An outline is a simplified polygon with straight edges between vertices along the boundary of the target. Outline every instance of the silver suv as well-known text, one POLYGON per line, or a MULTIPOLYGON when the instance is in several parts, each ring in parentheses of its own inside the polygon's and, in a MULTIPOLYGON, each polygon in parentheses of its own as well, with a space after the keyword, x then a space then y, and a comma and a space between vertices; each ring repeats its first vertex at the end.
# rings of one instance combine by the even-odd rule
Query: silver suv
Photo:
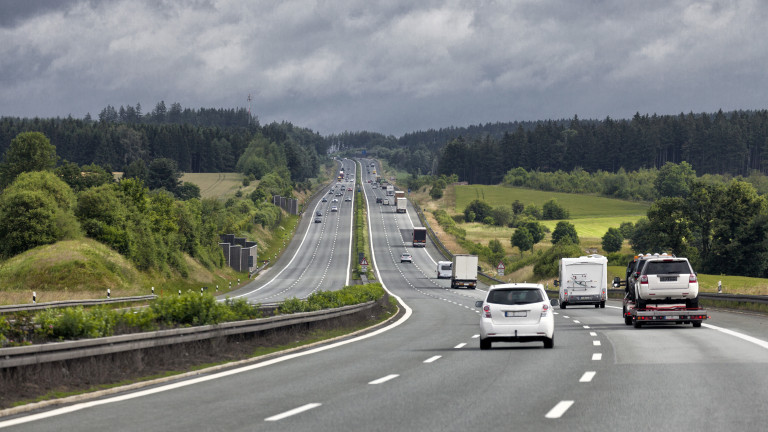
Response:
POLYGON ((677 257, 670 255, 663 254, 659 255, 647 256, 643 258, 644 263, 634 277, 634 295, 639 309, 643 309, 648 301, 656 303, 679 303, 684 300, 687 308, 698 308, 698 283, 697 276, 693 270, 687 258, 677 257))

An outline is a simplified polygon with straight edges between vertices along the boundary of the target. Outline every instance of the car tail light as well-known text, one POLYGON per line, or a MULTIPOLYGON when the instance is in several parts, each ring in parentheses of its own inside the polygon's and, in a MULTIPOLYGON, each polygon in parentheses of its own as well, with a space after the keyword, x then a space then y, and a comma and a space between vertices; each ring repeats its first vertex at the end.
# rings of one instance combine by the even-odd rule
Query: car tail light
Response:
POLYGON ((491 318, 491 316, 490 307, 487 305, 486 304, 483 308, 485 314, 485 318, 491 318))
POLYGON ((689 283, 695 283, 697 282, 697 278, 695 274, 690 274, 689 277, 689 283))
POLYGON ((549 305, 545 304, 542 305, 541 317, 546 317, 549 309, 549 305))
POLYGON ((567 299, 568 297, 568 290, 566 289, 564 289, 564 299, 567 299))
POLYGON ((643 284, 647 285, 648 283, 648 276, 646 275, 642 275, 640 278, 640 283, 643 284))
POLYGON ((606 300, 607 299, 606 290, 604 287, 602 290, 601 298, 602 300, 606 300))

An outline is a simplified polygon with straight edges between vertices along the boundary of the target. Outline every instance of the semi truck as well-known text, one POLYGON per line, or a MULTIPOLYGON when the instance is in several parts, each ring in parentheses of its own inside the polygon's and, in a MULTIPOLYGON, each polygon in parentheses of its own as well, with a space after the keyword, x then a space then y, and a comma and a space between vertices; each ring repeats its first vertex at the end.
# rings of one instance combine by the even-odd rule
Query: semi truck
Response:
POLYGON ((627 264, 626 280, 622 281, 618 276, 614 278, 614 287, 625 286, 622 315, 626 324, 639 328, 646 324, 691 324, 695 327, 701 327, 703 321, 709 318, 708 311, 699 307, 698 290, 698 279, 687 258, 658 253, 637 256, 627 264))
POLYGON ((559 265, 559 279, 554 281, 555 286, 559 286, 559 303, 561 309, 566 309, 568 305, 593 305, 597 308, 604 308, 607 297, 607 268, 608 262, 606 257, 596 254, 574 258, 561 258, 559 265))
POLYGON ((396 190, 394 194, 395 197, 398 198, 405 198, 405 192, 403 191, 396 190))
POLYGON ((425 227, 416 227, 413 229, 412 246, 415 247, 425 247, 426 245, 427 232, 425 227))
POLYGON ((458 288, 462 287, 471 289, 475 289, 477 284, 478 258, 476 255, 458 254, 453 256, 451 272, 451 288, 458 288))
POLYGON ((396 212, 399 213, 406 213, 407 199, 403 197, 397 197, 396 200, 396 212))

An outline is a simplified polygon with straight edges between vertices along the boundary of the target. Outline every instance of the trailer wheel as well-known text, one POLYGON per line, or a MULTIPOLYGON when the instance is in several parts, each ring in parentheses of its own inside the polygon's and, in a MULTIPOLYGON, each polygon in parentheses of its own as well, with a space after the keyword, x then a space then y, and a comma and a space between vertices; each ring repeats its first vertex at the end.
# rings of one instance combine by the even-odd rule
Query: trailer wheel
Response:
POLYGON ((698 321, 693 321, 692 324, 694 328, 700 328, 702 326, 702 322, 697 320, 698 321))
POLYGON ((599 304, 595 304, 594 306, 595 308, 599 308, 601 306, 599 304))
POLYGON ((487 350, 491 348, 491 341, 488 339, 480 339, 480 349, 483 350, 487 350))
POLYGON ((642 327, 642 323, 638 320, 637 319, 633 319, 633 327, 637 329, 638 329, 642 327))
POLYGON ((560 308, 562 309, 566 309, 567 307, 567 302, 561 302, 560 304, 560 308))
POLYGON ((625 314, 624 321, 625 325, 632 325, 632 321, 633 321, 631 316, 626 316, 625 314))
POLYGON ((600 306, 600 308, 605 308, 605 301, 601 301, 600 306))

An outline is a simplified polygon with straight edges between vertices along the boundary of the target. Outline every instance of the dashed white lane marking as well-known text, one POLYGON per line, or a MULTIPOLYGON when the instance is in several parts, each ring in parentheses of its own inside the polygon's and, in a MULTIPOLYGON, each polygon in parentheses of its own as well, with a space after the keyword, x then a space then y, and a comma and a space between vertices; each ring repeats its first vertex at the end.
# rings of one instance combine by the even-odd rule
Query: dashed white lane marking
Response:
POLYGON ((548 412, 545 416, 547 418, 554 419, 559 418, 573 405, 574 401, 570 400, 565 400, 560 402, 548 412))
POLYGON ((471 337, 474 338, 472 339, 479 338, 480 335, 478 334, 476 334, 471 337))
POLYGON ((454 347, 455 349, 459 349, 467 345, 466 343, 461 343, 459 344, 454 347))
POLYGON ((423 363, 431 363, 441 358, 440 354, 435 356, 431 357, 430 358, 425 360, 423 363))
POLYGON ((601 345, 601 341, 597 340, 594 340, 593 342, 593 346, 599 346, 601 345))
POLYGON ((278 421, 283 419, 318 407, 323 404, 317 403, 311 403, 302 406, 271 417, 266 418, 265 421, 278 421))
POLYGON ((567 319, 571 319, 570 318, 569 316, 565 316, 564 314, 563 318, 567 319))
POLYGON ((590 329, 590 326, 586 325, 584 325, 583 328, 586 329, 590 329))
POLYGON ((602 353, 593 353, 592 358, 593 361, 600 361, 602 358, 602 353))
POLYGON ((579 324, 580 324, 580 321, 576 320, 573 320, 574 323, 579 324))
POLYGON ((386 376, 370 382, 367 384, 375 385, 384 383, 398 377, 400 375, 396 374, 391 374, 386 376))
POLYGON ((590 334, 589 332, 590 336, 595 337, 597 336, 597 333, 595 332, 590 332, 590 334))
POLYGON ((597 373, 594 371, 586 371, 582 376, 579 381, 583 383, 587 382, 591 382, 594 377, 597 373))

